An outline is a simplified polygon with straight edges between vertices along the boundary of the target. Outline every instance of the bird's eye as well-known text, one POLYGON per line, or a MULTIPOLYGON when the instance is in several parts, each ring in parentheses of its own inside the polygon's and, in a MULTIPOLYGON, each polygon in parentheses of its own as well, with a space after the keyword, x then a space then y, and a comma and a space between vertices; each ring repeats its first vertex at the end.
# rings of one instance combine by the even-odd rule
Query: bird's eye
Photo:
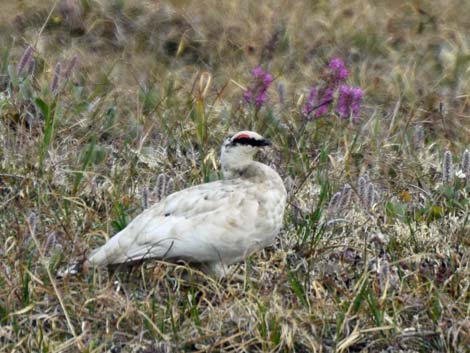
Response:
POLYGON ((232 145, 240 145, 256 147, 261 147, 270 145, 269 141, 265 139, 256 139, 245 134, 241 134, 243 135, 236 136, 236 138, 232 140, 232 145))

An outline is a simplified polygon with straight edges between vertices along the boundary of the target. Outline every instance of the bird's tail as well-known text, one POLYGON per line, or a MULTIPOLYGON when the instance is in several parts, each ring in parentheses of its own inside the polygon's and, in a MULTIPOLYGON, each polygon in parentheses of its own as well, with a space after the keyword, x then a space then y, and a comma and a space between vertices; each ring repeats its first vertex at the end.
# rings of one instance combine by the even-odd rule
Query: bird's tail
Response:
POLYGON ((82 273, 84 273, 88 272, 89 264, 87 259, 84 255, 82 258, 78 259, 64 268, 59 269, 57 272, 56 277, 60 279, 66 278, 67 277, 76 276, 82 273))

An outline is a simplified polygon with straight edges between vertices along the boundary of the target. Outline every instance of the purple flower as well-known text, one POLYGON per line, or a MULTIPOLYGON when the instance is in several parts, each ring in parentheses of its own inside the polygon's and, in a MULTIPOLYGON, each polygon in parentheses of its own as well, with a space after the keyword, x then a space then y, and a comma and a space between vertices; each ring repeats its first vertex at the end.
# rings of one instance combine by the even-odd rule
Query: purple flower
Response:
POLYGON ((271 74, 264 70, 260 66, 256 66, 252 71, 252 76, 254 80, 253 84, 248 88, 245 91, 243 95, 245 102, 252 104, 259 108, 266 102, 268 98, 267 93, 268 87, 273 83, 273 78, 271 74))
POLYGON ((341 85, 339 89, 339 96, 336 111, 342 119, 347 119, 352 115, 353 122, 357 123, 359 119, 360 110, 362 101, 363 93, 362 89, 358 87, 353 87, 345 85, 341 85))
POLYGON ((323 82, 319 85, 312 87, 307 98, 304 106, 302 109, 302 113, 306 118, 310 118, 313 113, 315 118, 323 115, 327 113, 335 98, 336 91, 338 95, 336 111, 342 119, 348 119, 352 117, 353 122, 358 123, 363 95, 362 89, 358 87, 352 87, 341 83, 345 81, 349 73, 343 61, 338 58, 332 58, 329 62, 323 78, 323 82))
POLYGON ((267 96, 266 92, 261 92, 257 97, 256 95, 255 102, 255 106, 260 107, 267 101, 267 96))
POLYGON ((348 101, 350 93, 350 87, 346 85, 342 85, 339 90, 339 96, 338 98, 336 112, 342 117, 349 117, 349 105, 348 101))
POLYGON ((250 102, 253 100, 253 93, 250 89, 246 89, 243 95, 244 100, 249 103, 250 102))
POLYGON ((353 101, 351 106, 352 114, 354 118, 355 123, 356 122, 358 121, 360 112, 363 95, 363 92, 361 88, 357 87, 353 88, 352 93, 353 101))
POLYGON ((305 117, 309 117, 314 110, 315 112, 314 116, 318 117, 328 112, 330 104, 333 101, 334 89, 330 87, 327 87, 319 90, 317 87, 312 87, 308 96, 305 104, 302 110, 302 112, 305 117))
POLYGON ((328 67, 330 68, 331 72, 331 80, 336 84, 337 84, 342 81, 343 81, 348 77, 349 73, 343 61, 339 58, 334 58, 330 60, 328 67))
POLYGON ((265 72, 262 68, 261 66, 256 66, 252 71, 252 76, 255 78, 259 78, 264 76, 265 72))
POLYGON ((317 95, 317 89, 316 87, 312 87, 309 94, 307 98, 307 100, 302 110, 302 112, 305 117, 308 117, 312 112, 315 108, 315 104, 317 95))
POLYGON ((316 111, 315 116, 318 117, 328 112, 329 106, 330 106, 333 99, 334 89, 330 87, 326 87, 325 89, 321 91, 319 96, 321 96, 322 97, 318 99, 319 105, 318 103, 318 108, 316 111))

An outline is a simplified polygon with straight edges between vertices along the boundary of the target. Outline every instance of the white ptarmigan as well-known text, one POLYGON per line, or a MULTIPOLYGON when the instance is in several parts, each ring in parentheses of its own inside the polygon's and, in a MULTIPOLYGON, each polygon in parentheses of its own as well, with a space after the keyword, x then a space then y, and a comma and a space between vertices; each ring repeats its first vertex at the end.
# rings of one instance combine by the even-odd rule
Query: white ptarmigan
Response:
POLYGON ((202 265, 207 272, 220 276, 224 275, 228 265, 241 261, 250 254, 271 244, 282 227, 284 211, 286 204, 286 190, 282 180, 276 171, 265 164, 252 160, 258 149, 271 145, 269 141, 257 133, 250 131, 241 131, 224 141, 221 150, 221 163, 224 179, 195 186, 173 193, 140 214, 125 228, 88 256, 87 263, 92 266, 105 266, 152 258, 168 260, 181 260, 202 265))

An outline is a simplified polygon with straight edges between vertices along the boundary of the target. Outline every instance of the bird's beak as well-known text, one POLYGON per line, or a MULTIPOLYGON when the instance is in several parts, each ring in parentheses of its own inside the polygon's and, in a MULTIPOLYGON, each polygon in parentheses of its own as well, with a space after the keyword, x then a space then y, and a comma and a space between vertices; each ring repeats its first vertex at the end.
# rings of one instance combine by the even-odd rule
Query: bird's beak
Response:
POLYGON ((263 147, 267 146, 271 146, 272 145, 271 141, 267 139, 264 139, 260 142, 262 142, 261 145, 263 147))

